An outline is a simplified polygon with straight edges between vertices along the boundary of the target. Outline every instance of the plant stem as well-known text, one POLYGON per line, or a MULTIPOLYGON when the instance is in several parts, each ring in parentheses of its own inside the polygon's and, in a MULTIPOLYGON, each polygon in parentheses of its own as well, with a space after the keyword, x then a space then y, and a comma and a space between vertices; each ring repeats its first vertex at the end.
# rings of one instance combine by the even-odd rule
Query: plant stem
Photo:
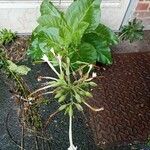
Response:
POLYGON ((93 111, 97 112, 105 110, 104 109, 104 107, 98 108, 94 108, 87 103, 86 102, 82 102, 93 111))
POLYGON ((69 139, 70 145, 73 145, 72 134, 72 117, 73 116, 69 115, 69 139))
POLYGON ((128 32, 126 31, 122 33, 121 33, 118 38, 120 39, 118 40, 122 40, 122 37, 128 32))
MULTIPOLYGON (((7 71, 12 75, 15 81, 18 85, 24 97, 27 98, 27 96, 26 95, 28 94, 25 92, 29 90, 26 90, 22 82, 21 83, 22 79, 19 75, 19 78, 18 75, 17 75, 12 71, 10 70, 8 66, 6 66, 7 71)), ((10 60, 7 58, 7 54, 5 57, 0 56, 0 58, 2 61, 7 62, 7 60, 10 60)), ((6 50, 8 50, 4 47, 6 46, 0 45, 1 46, 6 50)))
POLYGON ((47 127, 52 117, 56 115, 58 112, 59 114, 59 109, 57 110, 48 117, 50 118, 48 118, 44 127, 45 129, 47 127))
POLYGON ((73 143, 72 132, 72 115, 69 115, 69 138, 70 148, 69 146, 68 150, 77 150, 77 146, 76 148, 73 143))
POLYGON ((52 87, 50 86, 52 85, 47 85, 49 86, 45 86, 43 87, 38 89, 31 93, 30 94, 28 97, 30 97, 38 92, 43 91, 41 90, 45 90, 52 87))

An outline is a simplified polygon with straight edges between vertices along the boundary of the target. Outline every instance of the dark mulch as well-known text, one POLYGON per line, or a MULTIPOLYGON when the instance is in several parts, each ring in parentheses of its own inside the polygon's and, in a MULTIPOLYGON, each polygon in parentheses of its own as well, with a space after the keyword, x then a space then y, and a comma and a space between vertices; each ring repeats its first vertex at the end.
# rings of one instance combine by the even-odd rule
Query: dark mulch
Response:
POLYGON ((9 43, 10 44, 5 45, 5 51, 6 51, 9 58, 10 59, 14 61, 14 62, 18 62, 24 60, 26 57, 26 52, 29 44, 30 36, 19 36, 15 39, 13 39, 15 40, 9 43))
MULTIPOLYGON (((138 142, 143 142, 147 139, 150 134, 150 53, 145 53, 120 54, 114 54, 114 65, 106 67, 101 67, 97 70, 98 76, 95 80, 99 86, 93 90, 94 98, 90 101, 91 105, 102 107, 103 106, 105 110, 98 113, 94 113, 88 110, 88 115, 90 126, 93 131, 95 141, 97 145, 106 148, 110 147, 111 150, 114 145, 123 145, 131 143, 138 142)), ((116 150, 117 148, 113 149, 116 150)))

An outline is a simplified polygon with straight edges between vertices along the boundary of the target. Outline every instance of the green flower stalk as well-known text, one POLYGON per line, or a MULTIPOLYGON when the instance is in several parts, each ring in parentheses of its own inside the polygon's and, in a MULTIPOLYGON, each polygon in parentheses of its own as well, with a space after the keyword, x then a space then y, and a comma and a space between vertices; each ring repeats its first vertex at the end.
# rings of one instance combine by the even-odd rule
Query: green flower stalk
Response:
POLYGON ((77 150, 77 146, 76 148, 73 143, 72 130, 72 114, 69 114, 69 138, 70 148, 69 146, 68 150, 77 150))
POLYGON ((53 66, 51 62, 49 61, 48 57, 44 54, 42 58, 42 60, 44 60, 50 67, 59 77, 59 74, 53 66))
POLYGON ((60 73, 63 74, 62 67, 62 61, 61 63, 62 55, 61 57, 58 53, 57 59, 59 63, 59 65, 60 73))
POLYGON ((96 83, 92 82, 93 78, 96 77, 96 73, 93 73, 92 76, 90 74, 93 67, 93 65, 87 63, 81 62, 75 62, 81 65, 80 66, 76 71, 73 71, 70 59, 68 57, 62 58, 63 57, 59 54, 56 55, 53 49, 51 49, 51 53, 53 54, 55 60, 56 60, 55 64, 57 63, 59 70, 59 71, 54 67, 53 63, 49 60, 48 56, 44 54, 42 58, 42 60, 48 64, 50 68, 54 71, 57 76, 57 78, 51 77, 41 77, 41 76, 37 79, 40 81, 43 79, 47 79, 48 81, 44 83, 44 86, 38 89, 29 95, 29 97, 31 97, 38 92, 48 90, 48 91, 42 93, 41 95, 53 94, 55 99, 59 103, 60 107, 54 113, 50 115, 46 123, 45 128, 49 123, 50 118, 57 114, 58 112, 63 111, 67 114, 69 115, 69 141, 70 145, 68 149, 69 150, 77 150, 77 147, 73 145, 72 125, 72 121, 74 113, 74 109, 78 109, 79 111, 83 111, 83 109, 82 105, 85 105, 92 110, 98 112, 96 111, 101 111, 104 109, 102 108, 98 109, 91 106, 86 102, 86 99, 92 97, 92 95, 89 91, 89 88, 92 87, 96 86, 96 83), (85 69, 86 67, 88 71, 85 74, 83 69, 85 69))

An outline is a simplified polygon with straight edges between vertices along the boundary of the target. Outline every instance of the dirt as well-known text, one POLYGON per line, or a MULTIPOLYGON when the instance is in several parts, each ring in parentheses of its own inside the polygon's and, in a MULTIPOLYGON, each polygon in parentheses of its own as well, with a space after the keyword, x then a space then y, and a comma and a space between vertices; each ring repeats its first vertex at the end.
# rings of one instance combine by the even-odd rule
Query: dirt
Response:
POLYGON ((5 50, 10 60, 13 60, 15 62, 19 62, 25 59, 26 57, 26 50, 27 50, 30 37, 31 36, 19 36, 10 43, 4 46, 6 47, 5 50))
MULTIPOLYGON (((1 109, 0 114, 0 149, 3 150, 10 150, 11 148, 15 150, 16 147, 15 146, 11 141, 9 136, 8 135, 6 131, 6 126, 5 121, 7 116, 7 112, 12 108, 15 108, 13 101, 10 99, 11 95, 8 91, 8 88, 4 82, 3 78, 4 80, 4 78, 1 74, 0 76, 0 92, 1 90, 0 95, 0 111, 1 109)), ((16 133, 17 135, 17 132, 16 133)))

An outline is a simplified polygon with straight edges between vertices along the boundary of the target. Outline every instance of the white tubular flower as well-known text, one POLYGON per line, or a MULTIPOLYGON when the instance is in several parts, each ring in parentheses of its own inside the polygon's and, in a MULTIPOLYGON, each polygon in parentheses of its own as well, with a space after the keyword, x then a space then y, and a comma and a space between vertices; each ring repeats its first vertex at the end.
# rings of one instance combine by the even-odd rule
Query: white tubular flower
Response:
POLYGON ((29 105, 32 105, 32 102, 29 102, 29 105))
POLYGON ((93 72, 92 74, 92 78, 96 78, 97 76, 96 72, 93 72))
POLYGON ((49 60, 46 54, 44 54, 42 58, 42 60, 44 60, 46 62, 50 61, 49 60))
POLYGON ((56 55, 53 48, 50 49, 50 50, 55 57, 56 55))
POLYGON ((93 80, 93 78, 89 78, 84 81, 88 82, 92 80, 93 80))
POLYGON ((44 54, 42 58, 42 61, 43 59, 46 63, 47 61, 47 63, 54 72, 59 76, 59 74, 53 66, 49 60, 47 56, 47 55, 44 54))
POLYGON ((90 66, 89 64, 89 69, 87 73, 88 74, 89 74, 93 66, 92 63, 90 66))
POLYGON ((42 78, 43 79, 48 79, 58 81, 58 79, 51 77, 44 77, 40 76, 40 82, 42 78))
POLYGON ((51 85, 47 85, 49 86, 45 86, 39 89, 38 89, 30 94, 29 96, 31 96, 38 92, 39 92, 43 90, 45 90, 52 87, 51 85))
POLYGON ((40 75, 37 79, 38 83, 39 82, 41 81, 41 77, 40 75))
POLYGON ((62 56, 59 54, 58 53, 57 59, 59 63, 60 72, 62 73, 62 56))

